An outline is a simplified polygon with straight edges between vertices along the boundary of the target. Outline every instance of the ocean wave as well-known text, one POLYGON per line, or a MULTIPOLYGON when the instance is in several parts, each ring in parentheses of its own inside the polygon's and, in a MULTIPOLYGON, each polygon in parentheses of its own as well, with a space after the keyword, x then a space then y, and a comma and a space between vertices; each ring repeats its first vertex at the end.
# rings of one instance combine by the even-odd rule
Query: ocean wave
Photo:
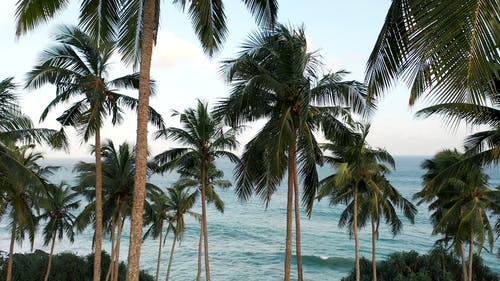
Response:
POLYGON ((322 256, 322 255, 318 256, 310 255, 304 255, 303 257, 302 255, 303 264, 306 265, 326 267, 329 267, 339 269, 339 268, 350 269, 354 266, 354 259, 351 258, 337 257, 322 256))

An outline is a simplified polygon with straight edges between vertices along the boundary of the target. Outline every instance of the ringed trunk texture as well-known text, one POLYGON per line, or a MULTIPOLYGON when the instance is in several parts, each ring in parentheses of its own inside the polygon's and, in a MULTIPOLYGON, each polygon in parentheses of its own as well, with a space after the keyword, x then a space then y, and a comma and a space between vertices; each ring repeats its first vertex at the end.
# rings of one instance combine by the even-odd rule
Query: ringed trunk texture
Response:
POLYGON ((158 253, 157 264, 155 280, 158 281, 159 273, 160 264, 161 256, 162 247, 163 239, 163 219, 160 224, 160 229, 159 246, 158 253))
POLYGON ((95 214, 96 225, 95 228, 95 237, 94 260, 94 264, 93 281, 100 281, 101 273, 101 254, 102 242, 103 224, 102 201, 102 173, 101 150, 100 129, 97 127, 95 135, 95 150, 96 172, 96 181, 95 190, 96 194, 95 209, 96 207, 95 214))
POLYGON ((208 241, 207 223, 206 208, 206 189, 207 181, 206 168, 206 164, 205 160, 202 160, 202 171, 201 169, 202 177, 202 222, 204 246, 205 267, 206 277, 206 281, 210 281, 210 270, 209 264, 208 241))
POLYGON ((469 243, 469 270, 468 275, 469 281, 472 281, 473 273, 473 233, 471 233, 471 235, 469 243))
POLYGON ((129 251, 128 258, 127 281, 138 281, 139 277, 139 266, 141 250, 143 218, 147 170, 147 128, 149 112, 150 80, 150 72, 153 44, 153 32, 155 17, 155 0, 145 0, 144 2, 142 47, 140 67, 139 94, 136 151, 136 169, 134 189, 134 197, 132 209, 129 251))
POLYGON ((119 214, 118 227, 118 231, 116 245, 115 256, 113 274, 114 278, 113 281, 118 281, 119 262, 120 258, 120 249, 121 241, 123 226, 125 218, 122 215, 120 210, 119 214))
POLYGON ((296 257, 298 276, 298 281, 303 281, 302 257, 301 252, 301 238, 300 215, 299 192, 298 176, 297 173, 297 162, 295 158, 293 159, 294 163, 293 167, 294 169, 294 196, 295 220, 296 242, 296 257))
POLYGON ((14 249, 16 230, 16 224, 14 223, 13 222, 12 226, 11 243, 10 241, 9 257, 7 271, 6 281, 11 281, 12 275, 13 260, 14 254, 14 249))
POLYGON ((203 233, 203 229, 201 226, 201 222, 200 225, 200 234, 198 252, 198 269, 196 281, 200 281, 201 277, 202 260, 201 255, 202 257, 202 251, 203 233))
POLYGON ((373 281, 377 281, 377 273, 376 254, 376 241, 378 238, 378 231, 376 230, 374 218, 372 216, 371 220, 372 234, 372 269, 373 281))
POLYGON ((353 231, 355 239, 355 261, 356 277, 356 281, 360 281, 360 269, 359 250, 359 246, 358 225, 358 187, 357 183, 355 183, 354 192, 354 206, 353 231))
POLYGON ((175 234, 174 239, 172 245, 169 261, 167 271, 166 281, 168 281, 170 276, 172 261, 173 261, 175 245, 176 245, 177 236, 175 234))
POLYGON ((48 264, 47 269, 45 276, 44 281, 48 281, 49 275, 51 270, 51 266, 53 257, 53 253, 56 237, 56 233, 53 234, 51 249, 49 256, 48 264))
POLYGON ((468 271, 465 258, 465 252, 463 242, 460 246, 460 252, 462 268, 462 275, 463 281, 468 281, 468 271))
POLYGON ((116 223, 116 219, 114 216, 112 220, 111 233, 111 259, 106 276, 106 281, 113 280, 113 275, 112 277, 113 269, 113 262, 115 254, 115 239, 116 223))
MULTIPOLYGON (((286 253, 285 257, 284 274, 284 281, 290 281, 292 250, 292 230, 293 226, 292 221, 293 198, 294 192, 294 159, 296 158, 295 143, 291 142, 289 149, 288 170, 287 210, 286 240, 286 253)), ((292 133, 292 139, 296 138, 295 137, 295 133, 292 133)))

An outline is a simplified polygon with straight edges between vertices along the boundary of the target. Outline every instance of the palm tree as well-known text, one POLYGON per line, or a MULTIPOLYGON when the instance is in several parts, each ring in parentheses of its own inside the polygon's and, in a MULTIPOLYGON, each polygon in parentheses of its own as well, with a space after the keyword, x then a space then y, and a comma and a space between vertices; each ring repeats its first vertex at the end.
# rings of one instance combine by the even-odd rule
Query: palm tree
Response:
MULTIPOLYGON (((324 156, 326 162, 331 164, 334 168, 336 172, 322 180, 320 184, 320 198, 324 196, 330 196, 330 204, 344 203, 347 207, 341 216, 339 224, 342 226, 347 224, 351 227, 349 231, 354 235, 355 241, 355 256, 356 280, 360 281, 359 246, 359 241, 358 228, 364 225, 369 215, 375 221, 379 215, 375 213, 381 212, 379 204, 382 203, 378 199, 390 192, 390 187, 379 178, 390 169, 385 165, 387 164, 394 168, 395 164, 394 159, 386 150, 378 148, 376 149, 369 147, 366 141, 370 126, 368 125, 360 125, 360 133, 352 136, 348 142, 344 141, 333 140, 323 145, 323 149, 331 154, 331 156, 324 156), (360 220, 359 214, 363 215, 360 220)), ((405 214, 409 215, 413 212, 411 204, 405 203, 405 214)), ((391 210, 387 210, 387 215, 392 216, 391 210)), ((393 220, 397 223, 398 219, 390 217, 393 220)), ((404 204, 401 201, 397 204, 404 204)))
POLYGON ((423 189, 414 196, 421 199, 419 203, 430 202, 429 209, 433 212, 431 216, 434 227, 433 234, 441 234, 453 242, 456 250, 461 254, 464 270, 463 279, 471 281, 473 277, 472 266, 473 261, 474 243, 477 243, 477 255, 479 256, 486 241, 491 251, 493 247, 494 237, 493 230, 488 218, 488 212, 500 210, 498 202, 500 191, 491 189, 487 185, 488 178, 480 165, 471 165, 464 169, 448 175, 447 180, 434 181, 434 178, 451 165, 464 159, 465 155, 455 150, 443 150, 435 155, 432 159, 428 159, 422 163, 422 168, 428 171, 423 176, 423 189), (469 259, 468 272, 465 268, 465 260, 463 248, 464 243, 469 243, 469 259))
MULTIPOLYGON (((73 104, 57 118, 62 126, 74 126, 82 135, 85 143, 94 135, 96 152, 96 190, 96 223, 95 260, 94 270, 95 278, 100 276, 100 267, 103 217, 102 210, 102 186, 101 137, 100 129, 103 125, 106 117, 111 115, 114 126, 122 121, 122 106, 134 110, 138 108, 138 100, 134 98, 118 93, 116 89, 137 89, 139 82, 139 73, 131 74, 108 81, 106 77, 110 58, 114 50, 112 42, 100 42, 100 46, 94 39, 76 27, 62 27, 61 32, 56 37, 57 45, 47 50, 41 55, 39 63, 28 75, 25 87, 37 89, 46 84, 52 84, 57 87, 56 96, 41 114, 40 121, 44 120, 49 112, 57 105, 66 103, 72 98, 78 98, 73 104)), ((156 127, 162 128, 163 124, 162 117, 153 110, 150 110, 150 119, 156 127)))
POLYGON ((500 37, 498 30, 498 0, 441 1, 423 0, 394 0, 391 4, 384 23, 367 64, 366 79, 371 96, 379 96, 401 78, 411 85, 410 105, 426 92, 435 103, 466 102, 479 104, 498 91, 499 67, 500 55, 498 51, 498 44, 500 37))
POLYGON ((48 281, 51 268, 53 254, 56 238, 62 240, 65 235, 69 238, 70 242, 74 242, 74 224, 75 216, 73 213, 79 206, 78 194, 71 191, 67 184, 62 181, 58 186, 54 185, 47 185, 47 194, 37 199, 37 205, 44 211, 38 217, 38 219, 47 220, 47 222, 43 230, 45 247, 51 243, 51 247, 47 269, 45 276, 44 281, 48 281))
POLYGON ((166 171, 170 171, 181 168, 188 171, 198 167, 201 173, 202 233, 204 240, 205 266, 206 276, 206 280, 210 281, 210 273, 208 249, 208 237, 206 211, 208 176, 208 169, 214 165, 213 161, 218 158, 225 157, 234 163, 239 162, 239 158, 234 154, 228 151, 237 147, 238 143, 236 138, 237 129, 232 128, 225 131, 221 119, 213 117, 208 111, 207 105, 198 100, 196 109, 189 108, 182 113, 178 112, 174 112, 174 116, 180 116, 180 122, 183 128, 170 127, 157 133, 157 138, 161 137, 181 143, 183 147, 170 149, 159 154, 154 158, 161 170, 166 171))
POLYGON ((292 236, 292 204, 295 208, 297 259, 299 280, 302 280, 300 228, 298 189, 298 172, 302 176, 304 187, 302 200, 310 216, 318 185, 317 164, 321 163, 321 150, 317 144, 313 133, 322 128, 325 134, 329 136, 345 137, 351 133, 345 123, 350 121, 350 112, 361 113, 368 109, 365 99, 365 86, 355 81, 342 81, 345 71, 323 75, 322 65, 317 54, 307 52, 304 28, 293 30, 279 24, 275 29, 261 31, 253 35, 245 42, 238 58, 225 61, 223 69, 227 81, 232 84, 232 94, 220 102, 216 111, 217 115, 224 116, 228 124, 235 125, 263 118, 269 119, 264 127, 246 146, 241 163, 236 167, 237 193, 241 199, 246 200, 255 192, 268 204, 272 195, 288 171, 287 224, 286 252, 285 263, 285 280, 290 280, 290 272, 292 236))

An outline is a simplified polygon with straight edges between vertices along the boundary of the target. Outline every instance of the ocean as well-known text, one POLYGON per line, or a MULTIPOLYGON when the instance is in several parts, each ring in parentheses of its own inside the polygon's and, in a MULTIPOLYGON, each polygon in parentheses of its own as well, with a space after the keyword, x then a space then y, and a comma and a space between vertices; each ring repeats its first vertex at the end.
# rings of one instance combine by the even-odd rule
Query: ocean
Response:
MULTIPOLYGON (((258 197, 243 203, 238 201, 232 189, 218 191, 226 206, 223 214, 217 212, 214 207, 209 205, 207 214, 210 263, 212 280, 244 280, 267 281, 282 279, 285 244, 286 216, 286 180, 273 196, 267 210, 258 197)), ((329 206, 327 199, 315 204, 311 218, 302 210, 301 215, 303 267, 305 280, 339 280, 350 272, 354 264, 354 240, 349 238, 348 230, 338 228, 338 218, 344 206, 329 206)), ((420 205, 414 226, 405 219, 402 233, 394 238, 386 226, 382 223, 377 248, 379 262, 392 252, 414 250, 420 253, 425 253, 429 251, 438 237, 431 235, 432 230, 426 205, 420 205)), ((199 225, 194 218, 186 218, 186 232, 180 244, 175 251, 171 275, 171 280, 192 280, 196 278, 199 225)), ((406 198, 411 199, 414 193, 420 190, 422 170, 419 165, 427 157, 407 156, 395 157, 397 168, 389 177, 390 181, 406 198)), ((90 228, 77 236, 73 244, 66 240, 56 242, 55 251, 60 252, 68 251, 83 255, 91 252, 92 232, 90 228)), ((158 246, 158 240, 146 239, 142 245, 141 269, 155 275, 158 246)), ((71 184, 75 182, 75 176, 72 171, 73 166, 79 159, 46 159, 46 164, 64 166, 50 180, 57 183, 63 180, 71 184)), ((360 254, 371 259, 371 235, 368 227, 360 231, 360 254)), ((500 244, 497 240, 493 253, 482 250, 482 256, 486 263, 495 272, 500 274, 500 260, 495 254, 500 244)), ((10 235, 7 219, 0 221, 0 249, 5 251, 9 249, 10 235)), ((149 181, 163 188, 169 187, 176 179, 175 173, 163 177, 155 175, 149 181)), ((171 235, 163 249, 160 278, 165 278, 172 237, 171 235)), ((120 259, 126 261, 128 252, 129 228, 128 222, 124 228, 120 259)), ((232 180, 232 164, 227 161, 218 161, 218 167, 224 171, 226 178, 232 180)), ((491 187, 500 185, 500 174, 497 169, 489 171, 491 187)), ((30 252, 29 242, 25 241, 22 245, 16 244, 16 252, 30 252)), ((43 247, 43 241, 38 234, 34 248, 48 251, 48 247, 43 247)), ((332 173, 331 167, 322 167, 319 171, 321 178, 332 173)), ((103 249, 110 252, 109 235, 105 239, 103 249)), ((292 263, 292 277, 296 278, 296 267, 292 263)), ((194 211, 200 212, 199 202, 194 211)))

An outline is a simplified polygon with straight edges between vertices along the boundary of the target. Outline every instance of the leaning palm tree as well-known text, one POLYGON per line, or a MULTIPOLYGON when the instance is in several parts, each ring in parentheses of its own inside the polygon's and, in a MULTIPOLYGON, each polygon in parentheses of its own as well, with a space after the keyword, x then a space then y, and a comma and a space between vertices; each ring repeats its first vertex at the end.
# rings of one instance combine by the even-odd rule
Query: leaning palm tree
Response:
POLYGON ((236 167, 237 193, 242 200, 246 200, 254 193, 260 196, 268 205, 272 195, 286 174, 288 174, 286 253, 285 259, 284 280, 290 280, 290 268, 292 253, 292 205, 295 209, 297 265, 299 281, 303 279, 302 272, 299 206, 298 173, 302 176, 304 186, 302 200, 310 216, 318 185, 316 165, 321 163, 322 154, 313 133, 322 129, 326 135, 343 138, 351 133, 346 123, 351 121, 350 112, 366 113, 369 108, 365 101, 365 86, 355 81, 343 81, 346 72, 342 71, 324 75, 321 62, 317 53, 308 53, 304 28, 292 29, 280 24, 275 29, 263 30, 253 35, 245 42, 238 58, 224 61, 223 74, 232 87, 231 95, 219 103, 216 113, 225 117, 227 124, 236 125, 263 118, 268 120, 264 127, 246 146, 241 163, 236 167))
POLYGON ((459 102, 469 102, 475 104, 483 103, 489 95, 496 94, 498 90, 500 53, 498 47, 500 41, 498 5, 498 0, 466 0, 462 1, 446 0, 442 1, 422 0, 394 0, 391 4, 385 20, 367 65, 366 78, 371 96, 379 96, 401 78, 411 86, 410 104, 414 103, 416 99, 425 94, 436 103, 459 102))
POLYGON ((62 240, 65 235, 69 238, 70 242, 74 242, 74 224, 75 218, 74 211, 79 208, 79 194, 72 192, 68 185, 62 181, 59 185, 48 185, 46 194, 37 199, 37 204, 40 209, 41 207, 42 212, 38 217, 38 219, 47 220, 46 224, 43 230, 44 240, 44 246, 51 244, 50 254, 44 281, 48 281, 51 269, 53 253, 56 239, 62 240))
MULTIPOLYGON (((56 96, 48 105, 42 113, 40 120, 45 120, 48 114, 55 106, 67 103, 72 99, 78 99, 72 105, 57 118, 62 126, 73 126, 80 132, 85 143, 93 136, 95 141, 96 181, 96 211, 95 265, 94 270, 98 268, 95 274, 99 276, 101 252, 103 215, 102 210, 102 176, 101 149, 101 129, 106 117, 110 116, 114 125, 122 121, 123 107, 135 110, 138 106, 138 100, 119 93, 117 89, 137 89, 139 82, 139 74, 135 73, 108 81, 106 76, 109 65, 109 60, 114 51, 113 42, 102 42, 98 45, 94 39, 76 27, 62 27, 60 33, 55 37, 57 44, 43 52, 38 63, 28 75, 26 83, 27 88, 37 89, 46 84, 52 84, 56 86, 56 96)), ((156 127, 162 128, 163 124, 162 117, 150 108, 150 119, 156 127)))
MULTIPOLYGON (((330 204, 336 204, 341 203, 347 206, 341 217, 339 224, 344 225, 348 224, 351 227, 349 231, 354 235, 355 243, 355 258, 356 280, 360 281, 359 246, 359 239, 358 230, 359 226, 366 222, 366 219, 360 219, 359 214, 364 214, 363 218, 369 216, 371 212, 377 212, 379 208, 379 200, 376 198, 383 195, 384 190, 389 188, 384 182, 380 180, 380 176, 387 172, 389 168, 385 165, 395 166, 394 158, 385 150, 379 148, 375 149, 368 146, 366 140, 369 130, 370 125, 360 126, 361 131, 359 134, 353 135, 349 141, 343 141, 333 140, 323 145, 323 149, 332 155, 324 156, 326 162, 332 165, 335 169, 335 173, 322 180, 320 184, 320 198, 326 196, 330 196, 330 204), (376 199, 369 207, 363 205, 365 204, 371 204, 364 201, 376 199), (377 208, 374 210, 369 210, 372 208, 377 208)), ((406 206, 410 210, 411 206, 406 206)), ((406 212, 410 214, 411 210, 406 212)), ((371 214, 375 220, 376 217, 371 214)))
POLYGON ((198 166, 201 174, 201 180, 202 228, 204 247, 206 281, 210 280, 210 273, 208 247, 208 238, 206 208, 207 196, 208 174, 208 169, 214 165, 214 160, 218 158, 225 157, 234 163, 238 163, 239 159, 236 155, 228 151, 236 148, 238 144, 236 137, 237 129, 232 128, 225 130, 221 119, 215 118, 209 113, 208 108, 206 104, 198 100, 197 108, 188 108, 182 113, 178 112, 174 112, 174 116, 179 116, 182 128, 171 127, 157 132, 157 138, 161 137, 178 142, 184 147, 173 148, 157 155, 155 160, 162 171, 172 171, 180 168, 186 170, 191 170, 198 166))
POLYGON ((434 178, 451 165, 462 160, 467 156, 455 150, 443 150, 435 155, 432 159, 428 159, 422 163, 422 167, 427 171, 423 176, 423 189, 414 196, 421 199, 418 203, 429 202, 429 209, 434 212, 430 215, 434 226, 433 234, 439 234, 443 235, 454 244, 456 249, 462 257, 463 275, 464 280, 473 280, 473 273, 472 268, 473 262, 474 244, 478 244, 476 253, 479 257, 486 241, 491 251, 493 247, 494 237, 493 230, 488 218, 488 213, 492 211, 496 212, 500 210, 498 199, 500 195, 500 190, 490 189, 487 185, 488 178, 480 165, 470 165, 465 169, 448 174, 445 180, 434 181, 434 178), (467 271, 465 264, 465 254, 463 248, 464 243, 469 243, 469 262, 467 271))
MULTIPOLYGON (((159 28, 160 5, 161 1, 149 0, 139 1, 135 0, 98 2, 81 0, 80 25, 98 41, 106 41, 118 37, 119 46, 125 61, 138 65, 140 69, 139 90, 139 98, 141 102, 138 110, 137 141, 137 158, 136 195, 133 218, 131 226, 131 241, 129 249, 129 264, 127 274, 127 281, 138 281, 142 228, 143 203, 145 198, 145 192, 147 157, 147 121, 148 123, 150 89, 149 84, 152 53, 153 46, 156 41, 159 28)), ((227 34, 226 18, 222 1, 186 1, 174 0, 183 10, 187 8, 196 33, 202 44, 204 51, 210 55, 219 50, 227 34)), ((23 34, 52 18, 61 10, 67 6, 68 0, 22 0, 17 3, 16 15, 17 25, 17 35, 23 34)), ((274 25, 277 15, 277 0, 244 0, 243 2, 255 17, 259 24, 270 26, 274 25)), ((99 276, 94 275, 94 281, 99 281, 99 276)))

